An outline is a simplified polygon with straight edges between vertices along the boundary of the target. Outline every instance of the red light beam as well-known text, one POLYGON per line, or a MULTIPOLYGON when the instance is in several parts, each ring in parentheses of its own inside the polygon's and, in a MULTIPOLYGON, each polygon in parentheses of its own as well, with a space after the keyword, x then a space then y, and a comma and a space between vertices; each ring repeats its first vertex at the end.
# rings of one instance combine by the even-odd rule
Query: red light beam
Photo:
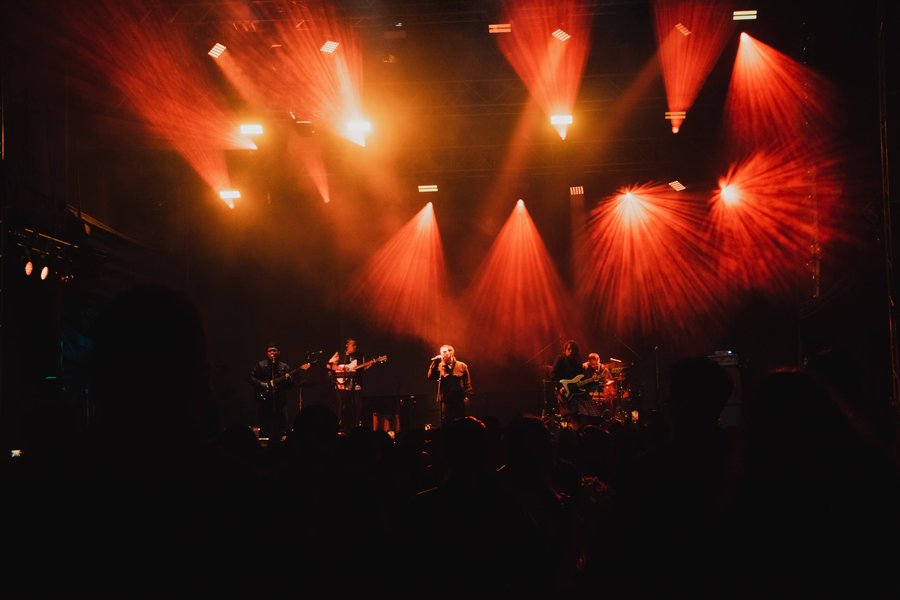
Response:
POLYGON ((562 331, 571 330, 577 313, 542 240, 521 199, 501 229, 485 261, 478 271, 469 292, 467 346, 486 359, 499 356, 531 357, 562 331))
MULTIPOLYGON (((669 111, 673 113, 685 113, 690 110, 702 86, 719 57, 734 27, 730 12, 720 3, 685 0, 655 0, 654 7, 656 36, 659 48, 658 55, 666 89, 669 111)), ((684 116, 672 119, 671 127, 676 134, 684 121, 684 116)))
POLYGON ((430 202, 368 260, 356 275, 352 289, 359 290, 353 300, 370 313, 371 320, 394 334, 412 336, 432 343, 443 338, 451 326, 447 315, 454 312, 449 297, 444 257, 438 228, 432 206, 430 202))

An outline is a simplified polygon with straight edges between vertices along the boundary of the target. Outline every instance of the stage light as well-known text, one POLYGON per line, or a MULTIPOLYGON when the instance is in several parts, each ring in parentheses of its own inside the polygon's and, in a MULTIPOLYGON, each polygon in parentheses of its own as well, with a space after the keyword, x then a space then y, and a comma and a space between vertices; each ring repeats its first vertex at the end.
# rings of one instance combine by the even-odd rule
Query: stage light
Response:
POLYGON ((564 42, 573 37, 562 29, 556 29, 551 35, 559 40, 564 42))
POLYGON ((685 120, 686 116, 686 111, 667 111, 665 114, 665 119, 671 121, 672 125, 672 130, 673 134, 677 134, 680 130, 681 123, 685 120))
POLYGON ((552 115, 550 118, 550 123, 555 127, 562 140, 566 139, 568 125, 573 124, 573 117, 570 115, 552 115))
POLYGON ((489 34, 506 33, 511 33, 511 24, 507 23, 501 24, 489 24, 489 34))
POLYGON ((348 130, 352 133, 366 133, 371 132, 371 126, 370 122, 361 120, 356 120, 352 121, 349 121, 347 125, 348 130))
POLYGON ((685 36, 687 36, 691 34, 691 32, 687 27, 680 23, 679 23, 675 25, 675 29, 680 33, 685 36))
POLYGON ((335 52, 339 45, 339 42, 330 41, 326 41, 320 48, 321 52, 331 54, 335 52))
POLYGON ((584 194, 584 190, 583 186, 570 186, 569 191, 570 189, 570 196, 583 196, 584 194))
POLYGON ((757 10, 734 10, 733 13, 733 21, 746 20, 757 20, 757 10))
POLYGON ((725 204, 730 205, 734 205, 738 203, 740 199, 740 191, 738 187, 732 184, 724 185, 721 189, 720 195, 725 204))
POLYGON ((417 190, 421 193, 430 192, 437 192, 438 190, 438 186, 434 184, 429 184, 431 185, 419 185, 417 190))
POLYGON ((214 58, 218 58, 226 49, 226 46, 220 43, 217 43, 209 50, 208 55, 214 58))
POLYGON ((260 124, 240 124, 240 133, 244 135, 263 135, 263 126, 260 124))
POLYGON ((47 279, 50 271, 48 266, 44 265, 40 272, 40 279, 43 281, 47 279))
POLYGON ((31 260, 27 260, 24 266, 24 271, 26 276, 30 276, 32 274, 34 267, 33 263, 31 260))
POLYGON ((241 198, 241 193, 237 190, 219 190, 219 196, 225 203, 229 208, 234 209, 235 205, 234 200, 241 198))
POLYGON ((677 191, 682 191, 687 188, 681 183, 677 180, 670 182, 668 185, 677 191))
POLYGON ((347 122, 347 137, 353 142, 360 146, 365 147, 365 134, 371 132, 372 128, 370 122, 362 120, 355 120, 347 122))

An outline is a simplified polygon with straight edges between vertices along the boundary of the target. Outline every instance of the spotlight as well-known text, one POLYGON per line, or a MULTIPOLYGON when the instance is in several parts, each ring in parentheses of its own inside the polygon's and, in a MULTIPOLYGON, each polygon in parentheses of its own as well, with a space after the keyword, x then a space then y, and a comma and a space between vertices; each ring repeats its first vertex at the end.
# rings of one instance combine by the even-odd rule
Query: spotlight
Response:
POLYGON ((687 27, 680 23, 676 24, 675 29, 680 33, 685 36, 687 36, 691 34, 691 32, 687 27))
POLYGON ((237 190, 219 190, 219 196, 225 203, 229 208, 234 209, 235 205, 234 200, 241 198, 241 193, 237 190))
POLYGON ((583 196, 584 194, 584 190, 583 186, 570 186, 570 196, 583 196))
POLYGON ((507 23, 501 24, 489 24, 489 28, 488 30, 490 34, 507 33, 511 33, 511 24, 507 23))
POLYGON ((740 190, 733 184, 722 186, 720 193, 720 195, 725 204, 730 205, 734 205, 738 203, 740 199, 740 190))
POLYGON ((687 188, 677 180, 675 180, 668 184, 672 188, 677 191, 682 191, 687 188))
POLYGON ((550 122, 564 141, 566 138, 568 126, 573 123, 573 117, 570 115, 552 115, 550 118, 550 122))
POLYGON ((682 122, 686 119, 686 111, 667 111, 665 114, 665 119, 671 121, 672 125, 672 130, 673 134, 677 134, 680 130, 680 126, 682 122))
POLYGON ((217 43, 209 50, 208 55, 214 58, 218 58, 226 49, 226 46, 220 43, 217 43))
POLYGON ((746 20, 757 20, 757 10, 734 10, 733 13, 733 21, 746 20))
POLYGON ((417 190, 421 193, 430 192, 437 192, 439 187, 435 184, 430 184, 428 185, 419 185, 417 190))
POLYGON ((335 52, 339 45, 339 43, 334 41, 327 41, 321 46, 320 51, 322 52, 331 54, 335 52))
POLYGON ((360 146, 365 147, 366 143, 365 137, 367 133, 371 132, 372 128, 370 122, 362 120, 354 120, 348 122, 346 126, 346 135, 347 139, 360 146))
POLYGON ((26 276, 30 276, 32 274, 34 267, 33 263, 30 259, 25 262, 24 268, 24 272, 26 276))
POLYGON ((249 123, 245 124, 240 124, 240 133, 244 135, 263 135, 263 126, 260 124, 256 124, 249 123))
POLYGON ((562 29, 556 29, 551 35, 559 40, 564 42, 573 37, 562 29))
POLYGON ((360 133, 371 132, 371 126, 370 122, 361 120, 356 120, 348 122, 347 126, 348 130, 352 133, 360 133))
POLYGON ((50 271, 48 266, 44 265, 40 272, 40 278, 42 281, 46 280, 49 275, 50 271))

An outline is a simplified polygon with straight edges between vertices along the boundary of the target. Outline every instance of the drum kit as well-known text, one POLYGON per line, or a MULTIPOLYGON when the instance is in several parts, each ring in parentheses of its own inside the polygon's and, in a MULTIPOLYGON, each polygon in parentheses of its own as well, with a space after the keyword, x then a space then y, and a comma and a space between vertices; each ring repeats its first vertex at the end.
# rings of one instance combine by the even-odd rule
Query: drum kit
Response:
MULTIPOLYGON (((621 362, 601 363, 601 367, 606 376, 605 380, 592 391, 585 390, 597 410, 597 414, 602 414, 604 421, 614 420, 624 423, 633 420, 632 387, 628 375, 630 365, 625 365, 621 362)), ((545 394, 545 404, 542 414, 542 418, 552 432, 558 432, 559 428, 568 426, 573 413, 574 404, 560 401, 558 395, 552 392, 545 394)), ((552 390, 559 382, 545 379, 545 385, 549 385, 552 390)))

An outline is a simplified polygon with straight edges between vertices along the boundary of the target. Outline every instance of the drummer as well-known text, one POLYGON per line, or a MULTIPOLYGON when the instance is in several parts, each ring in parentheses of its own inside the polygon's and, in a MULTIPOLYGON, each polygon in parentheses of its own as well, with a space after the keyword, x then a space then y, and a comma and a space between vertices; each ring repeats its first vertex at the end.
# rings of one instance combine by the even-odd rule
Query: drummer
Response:
POLYGON ((599 354, 591 352, 588 356, 588 360, 582 364, 584 380, 595 379, 598 380, 584 387, 584 393, 578 396, 577 414, 572 420, 573 428, 577 429, 588 424, 601 425, 605 409, 610 408, 602 404, 603 392, 606 382, 610 378, 610 374, 606 366, 600 362, 599 354))

